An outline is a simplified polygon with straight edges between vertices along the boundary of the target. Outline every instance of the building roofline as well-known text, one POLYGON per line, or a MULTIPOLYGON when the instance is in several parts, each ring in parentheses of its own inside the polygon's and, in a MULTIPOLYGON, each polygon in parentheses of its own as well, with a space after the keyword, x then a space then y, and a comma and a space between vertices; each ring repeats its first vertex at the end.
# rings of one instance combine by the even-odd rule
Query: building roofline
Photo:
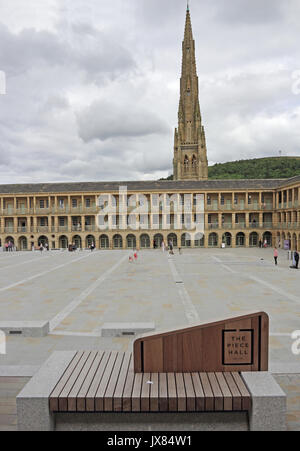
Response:
POLYGON ((22 184, 4 184, 0 185, 0 195, 29 194, 47 194, 68 193, 72 192, 77 193, 84 193, 117 191, 122 186, 126 186, 129 191, 151 191, 168 190, 172 191, 179 190, 196 190, 200 189, 205 191, 214 189, 219 190, 255 190, 266 189, 275 190, 298 181, 300 181, 300 175, 289 179, 235 179, 231 180, 227 179, 211 179, 200 181, 193 181, 189 180, 185 181, 163 180, 157 181, 105 181, 83 182, 66 182, 44 183, 22 184))

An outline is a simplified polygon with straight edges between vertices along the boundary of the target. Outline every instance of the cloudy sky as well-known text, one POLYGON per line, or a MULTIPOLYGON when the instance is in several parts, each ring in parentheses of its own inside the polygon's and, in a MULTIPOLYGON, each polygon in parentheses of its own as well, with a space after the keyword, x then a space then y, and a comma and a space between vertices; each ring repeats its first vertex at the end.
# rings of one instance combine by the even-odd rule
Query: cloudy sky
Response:
MULTIPOLYGON (((181 45, 184 29, 186 0, 9 0, 0 0, 0 70, 6 74, 6 95, 0 95, 0 165, 1 183, 156 179, 171 174, 172 166, 174 129, 177 123, 181 61, 181 45)), ((206 129, 209 163, 276 155, 300 155, 300 0, 190 0, 200 88, 200 101, 204 125, 206 129)))

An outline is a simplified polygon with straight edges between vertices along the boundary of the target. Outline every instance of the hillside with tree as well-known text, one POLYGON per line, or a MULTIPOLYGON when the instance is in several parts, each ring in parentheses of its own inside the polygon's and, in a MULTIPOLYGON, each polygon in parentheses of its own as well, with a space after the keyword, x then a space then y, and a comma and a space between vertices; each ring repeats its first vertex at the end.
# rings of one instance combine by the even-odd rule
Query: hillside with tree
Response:
MULTIPOLYGON (((224 163, 218 163, 209 167, 208 173, 209 175, 209 179, 265 179, 288 178, 300 175, 300 157, 270 157, 268 158, 252 159, 235 161, 224 163)), ((172 180, 174 176, 170 176, 165 180, 172 180)))

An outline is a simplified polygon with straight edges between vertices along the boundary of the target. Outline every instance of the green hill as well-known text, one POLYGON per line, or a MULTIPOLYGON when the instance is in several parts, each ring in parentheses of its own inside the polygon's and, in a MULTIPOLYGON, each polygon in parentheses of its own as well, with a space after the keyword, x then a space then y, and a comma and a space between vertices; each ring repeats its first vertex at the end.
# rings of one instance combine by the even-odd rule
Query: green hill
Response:
MULTIPOLYGON (((268 158, 252 159, 228 162, 226 163, 218 163, 209 167, 209 179, 265 179, 288 178, 300 175, 300 157, 270 157, 268 158)), ((173 176, 172 175, 164 180, 172 180, 173 176)))
POLYGON ((219 164, 209 167, 209 179, 266 179, 285 178, 289 178, 300 175, 300 157, 272 157, 268 158, 254 159, 236 161, 219 164))

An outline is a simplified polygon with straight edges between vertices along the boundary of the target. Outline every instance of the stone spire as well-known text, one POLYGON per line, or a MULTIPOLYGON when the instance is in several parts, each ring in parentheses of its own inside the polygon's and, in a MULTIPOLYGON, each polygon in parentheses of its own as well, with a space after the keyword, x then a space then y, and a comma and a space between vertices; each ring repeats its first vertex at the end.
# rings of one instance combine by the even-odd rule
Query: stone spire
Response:
POLYGON ((174 151, 174 180, 205 180, 208 176, 208 168, 205 135, 200 110, 198 80, 196 64, 195 49, 189 5, 187 5, 184 39, 182 46, 182 71, 180 83, 180 98, 178 116, 178 128, 175 132, 174 151))

